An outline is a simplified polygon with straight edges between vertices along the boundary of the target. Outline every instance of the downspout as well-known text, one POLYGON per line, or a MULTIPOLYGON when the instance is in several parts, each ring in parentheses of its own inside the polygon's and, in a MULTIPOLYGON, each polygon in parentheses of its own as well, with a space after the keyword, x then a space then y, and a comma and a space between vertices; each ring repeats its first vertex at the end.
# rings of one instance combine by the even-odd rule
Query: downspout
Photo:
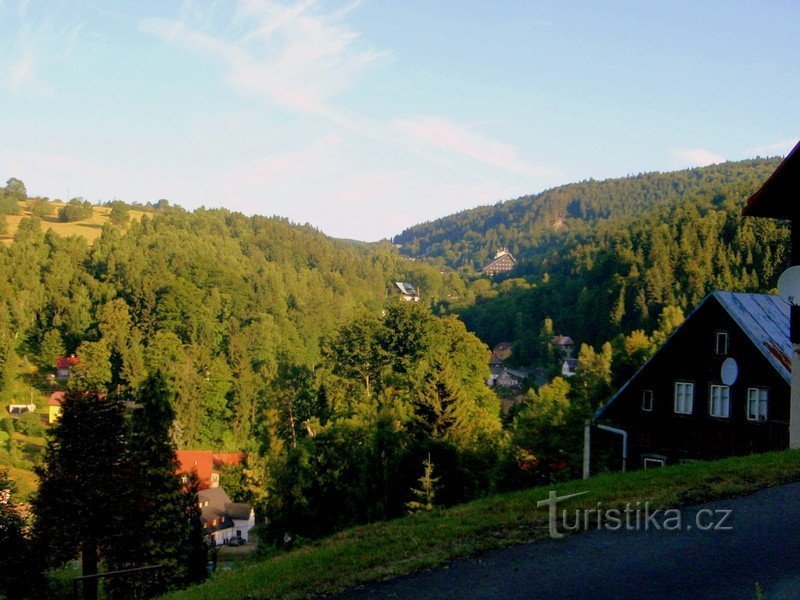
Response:
POLYGON ((584 427, 584 442, 583 465, 583 480, 588 479, 590 476, 591 443, 591 429, 593 422, 588 420, 584 427))

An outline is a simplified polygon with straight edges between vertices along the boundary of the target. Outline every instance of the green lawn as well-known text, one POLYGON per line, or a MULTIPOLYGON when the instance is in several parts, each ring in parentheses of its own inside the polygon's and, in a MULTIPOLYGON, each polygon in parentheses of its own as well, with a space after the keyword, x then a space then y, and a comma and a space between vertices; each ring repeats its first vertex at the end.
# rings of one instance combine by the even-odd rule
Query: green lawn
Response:
POLYGON ((547 511, 536 507, 538 501, 547 498, 549 490, 556 490, 561 495, 585 491, 589 493, 558 506, 595 508, 600 501, 606 509, 629 502, 650 501, 652 508, 667 508, 749 493, 761 488, 800 480, 800 450, 710 461, 651 470, 601 475, 586 481, 575 481, 489 497, 441 511, 353 528, 297 550, 252 563, 244 562, 235 565, 232 571, 217 573, 206 583, 166 597, 175 599, 222 598, 299 598, 339 591, 356 584, 379 580, 442 563, 453 558, 547 536, 547 511))

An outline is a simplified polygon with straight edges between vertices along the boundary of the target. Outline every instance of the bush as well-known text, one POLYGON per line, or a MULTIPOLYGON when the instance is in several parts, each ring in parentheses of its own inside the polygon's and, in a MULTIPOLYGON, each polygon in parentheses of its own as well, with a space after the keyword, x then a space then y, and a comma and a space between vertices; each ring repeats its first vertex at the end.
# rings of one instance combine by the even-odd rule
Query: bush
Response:
POLYGON ((1 189, 0 190, 0 215, 18 214, 21 212, 19 203, 16 197, 8 194, 1 189))
POLYGON ((55 210, 52 204, 45 199, 41 198, 37 198, 29 201, 29 208, 32 215, 38 217, 48 216, 53 214, 55 210))
POLYGON ((88 219, 93 216, 93 205, 88 201, 77 198, 73 198, 63 207, 58 212, 58 219, 62 222, 73 222, 88 219))

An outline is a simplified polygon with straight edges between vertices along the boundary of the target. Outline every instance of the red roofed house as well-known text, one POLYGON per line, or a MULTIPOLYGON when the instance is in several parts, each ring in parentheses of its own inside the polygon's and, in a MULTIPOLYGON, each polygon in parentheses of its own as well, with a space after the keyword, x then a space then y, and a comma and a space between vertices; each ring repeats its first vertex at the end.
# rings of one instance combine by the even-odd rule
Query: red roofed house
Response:
POLYGON ((214 488, 219 486, 219 467, 241 464, 245 457, 245 453, 214 453, 209 450, 178 450, 176 454, 180 465, 180 472, 187 474, 195 472, 201 484, 201 488, 214 488))
POLYGON ((56 379, 61 380, 67 380, 70 375, 70 369, 78 364, 79 360, 74 354, 68 357, 61 357, 56 360, 56 379))

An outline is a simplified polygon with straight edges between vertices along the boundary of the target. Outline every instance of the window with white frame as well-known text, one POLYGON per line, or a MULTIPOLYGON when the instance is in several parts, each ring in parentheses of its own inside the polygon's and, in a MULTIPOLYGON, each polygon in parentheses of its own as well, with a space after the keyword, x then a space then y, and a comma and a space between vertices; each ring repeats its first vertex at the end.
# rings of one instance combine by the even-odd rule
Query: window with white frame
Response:
POLYGON ((694 384, 689 382, 675 382, 674 405, 674 412, 680 414, 692 414, 693 410, 694 384))
POLYGON ((753 421, 767 421, 768 397, 768 390, 761 388, 748 388, 747 413, 747 419, 753 421))
POLYGON ((642 410, 649 412, 653 410, 653 390, 643 390, 642 399, 642 410))
POLYGON ((728 352, 728 332, 716 332, 716 354, 721 355, 726 355, 728 352))
POLYGON ((643 465, 644 469, 655 468, 661 467, 665 466, 665 459, 647 457, 643 459, 643 465))
POLYGON ((730 414, 730 390, 729 386, 721 385, 711 385, 710 392, 710 405, 709 412, 712 417, 729 418, 730 414))

